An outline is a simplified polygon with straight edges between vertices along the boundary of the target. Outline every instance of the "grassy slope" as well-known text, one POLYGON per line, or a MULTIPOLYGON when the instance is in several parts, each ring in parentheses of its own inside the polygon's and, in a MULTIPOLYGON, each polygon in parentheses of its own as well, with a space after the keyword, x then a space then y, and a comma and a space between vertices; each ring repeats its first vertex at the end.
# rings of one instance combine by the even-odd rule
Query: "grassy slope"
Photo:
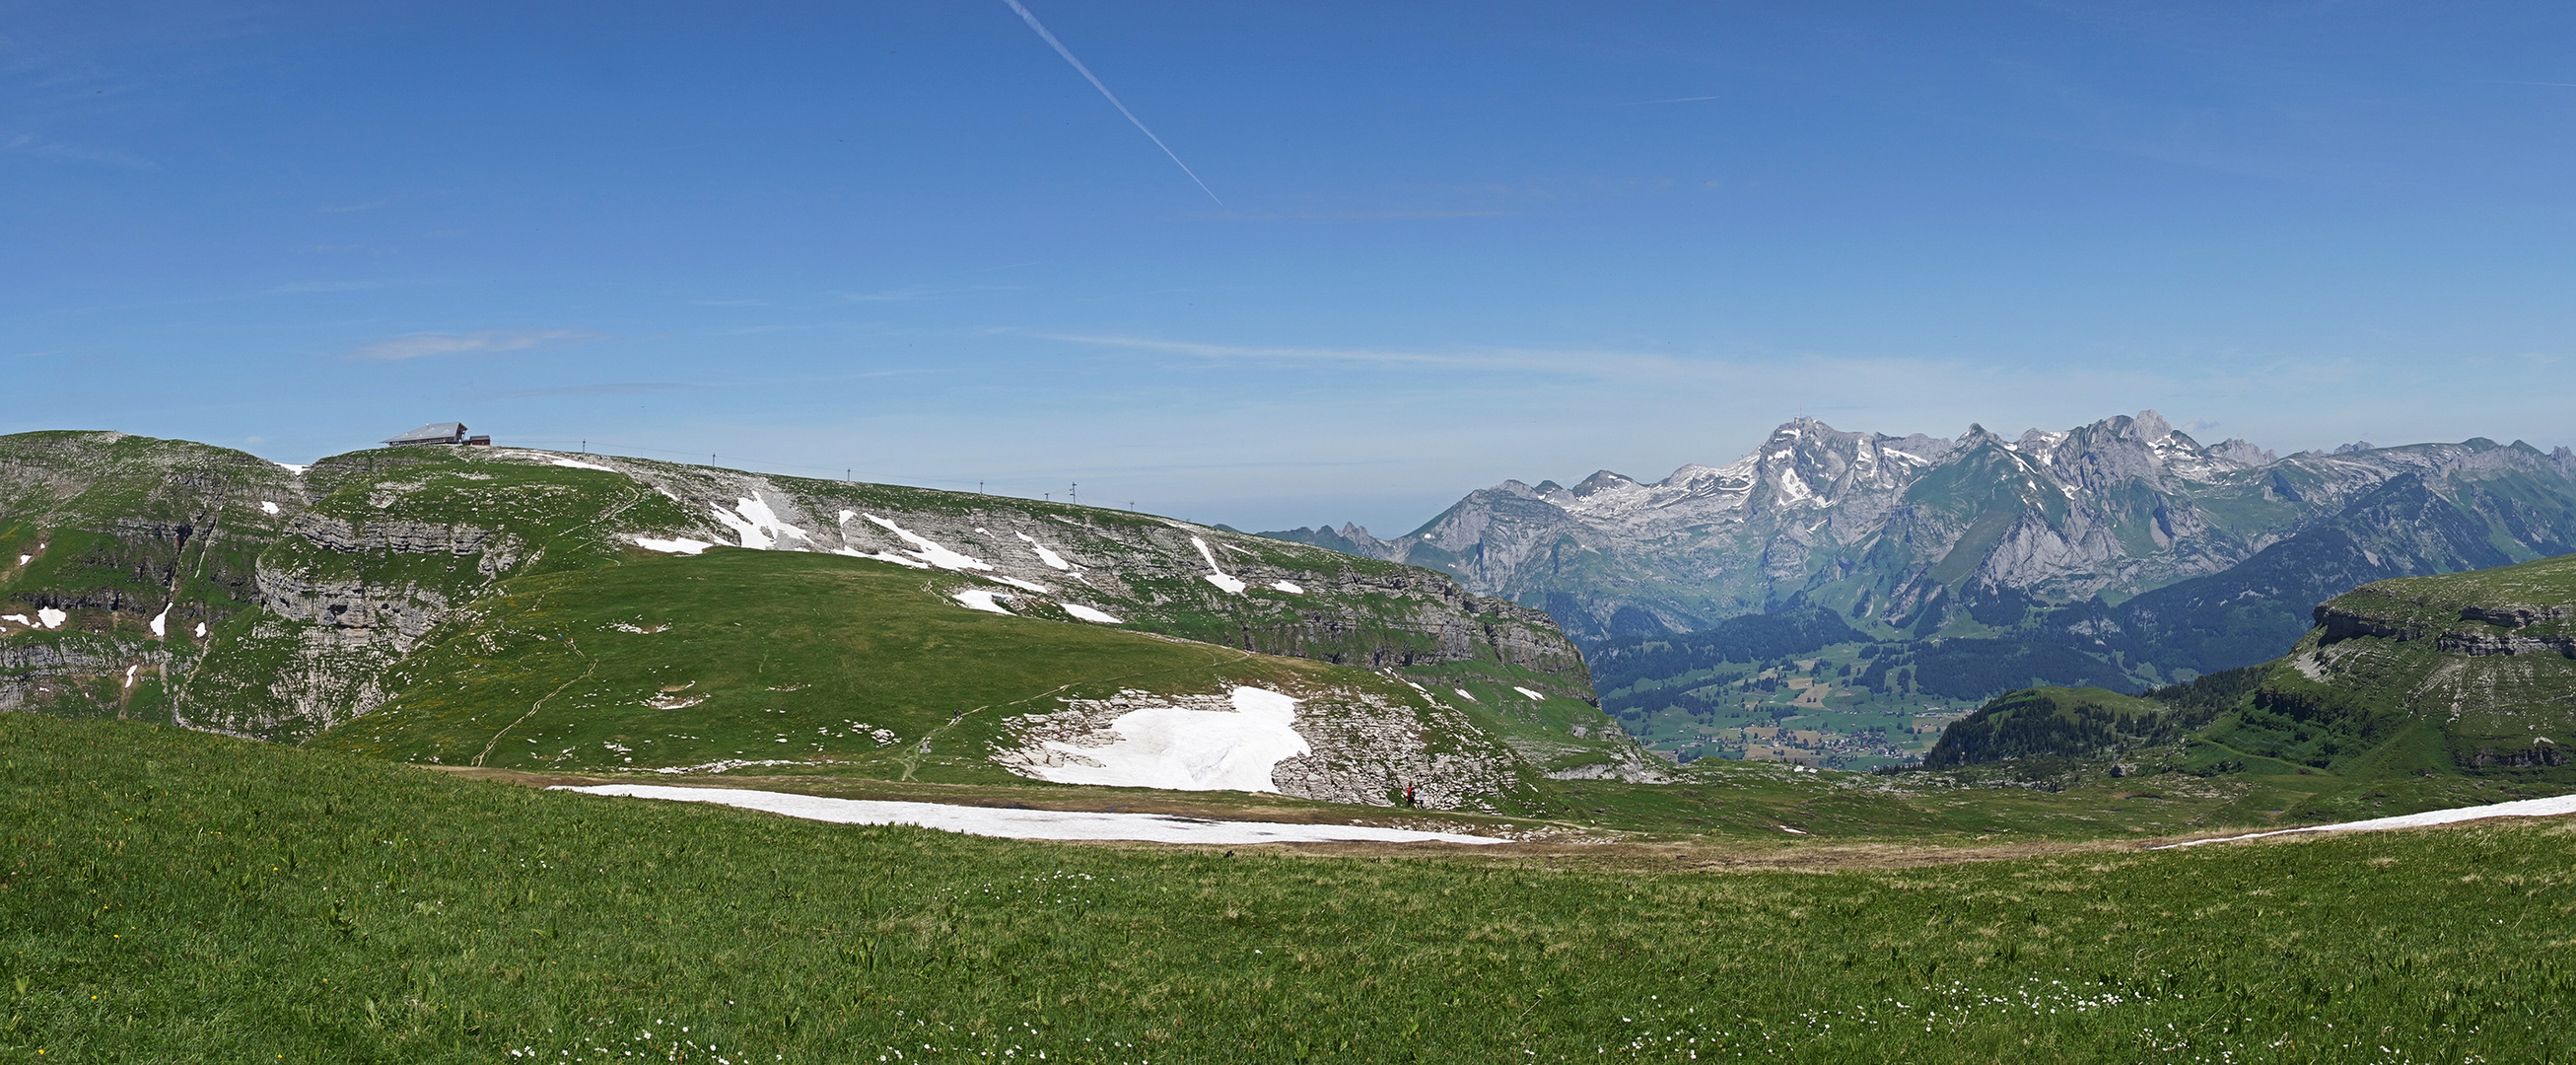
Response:
POLYGON ((1427 711, 1425 699, 1400 682, 1357 669, 1176 640, 1060 618, 1004 616, 965 609, 944 593, 981 582, 833 555, 716 549, 697 557, 647 556, 620 565, 513 579, 428 640, 388 678, 400 695, 385 706, 316 738, 316 746, 436 764, 571 771, 663 766, 793 763, 815 772, 936 781, 1002 783, 1018 779, 988 760, 998 747, 1014 746, 1005 724, 1014 716, 1060 710, 1059 698, 1101 699, 1125 690, 1167 694, 1222 694, 1238 683, 1269 687, 1327 703, 1349 694, 1375 695, 1399 710, 1427 711))
POLYGON ((2310 633, 2268 676, 2244 706, 2206 729, 2192 758, 2197 765, 2275 765, 2287 771, 2325 772, 2362 780, 2439 781, 2476 777, 2504 784, 2565 790, 2576 778, 2564 748, 2576 739, 2576 661, 2559 652, 2473 655, 2440 649, 2442 638, 2564 637, 2568 621, 2544 618, 2521 627, 2463 618, 2464 611, 2563 610, 2576 602, 2576 555, 2480 571, 2375 582, 2329 601, 2325 608, 2397 635, 2353 635, 2331 640, 2325 627, 2310 633))
POLYGON ((2576 901, 2576 836, 2548 823, 2136 853, 2098 852, 1881 872, 1708 874, 1661 862, 1472 856, 1429 860, 1008 843, 908 830, 817 825, 728 810, 585 797, 443 778, 423 770, 140 725, 2 715, 0 727, 0 1049, 11 1060, 505 1061, 509 1059, 813 1062, 1030 1058, 1070 1061, 1744 1059, 1845 1060, 2544 1060, 2576 1052, 2576 977, 2557 949, 2576 901))
MULTIPOLYGON (((181 442, 93 433, 27 433, 0 440, 0 610, 32 615, 40 604, 72 607, 72 625, 58 634, 7 627, 6 647, 41 655, 58 645, 81 657, 31 680, 0 671, 0 685, 21 680, 26 704, 59 713, 153 717, 266 738, 300 742, 398 693, 375 680, 405 654, 421 620, 481 598, 503 580, 610 567, 636 556, 628 534, 718 536, 703 502, 765 492, 776 504, 794 500, 827 543, 835 510, 890 514, 1082 602, 1108 608, 1135 628, 1256 651, 1359 664, 1429 663, 1427 679, 1505 691, 1519 684, 1548 694, 1478 718, 1496 730, 1553 735, 1569 759, 1601 758, 1612 744, 1572 741, 1565 721, 1598 718, 1579 656, 1539 619, 1504 615, 1498 602, 1467 601, 1445 580, 1395 564, 1185 526, 1152 515, 924 489, 748 475, 705 467, 593 456, 628 473, 552 465, 548 454, 507 449, 378 448, 322 459, 302 479, 251 455, 181 442), (178 572, 174 633, 208 621, 211 640, 148 641, 140 627, 161 605, 178 572), (1256 578, 1243 596, 1215 590, 1189 537, 1203 534, 1228 565, 1256 578), (1099 589, 1040 565, 1019 530, 1055 545, 1108 582, 1099 589), (1538 648, 1507 663, 1496 642, 1538 648), (1291 595, 1268 587, 1269 579, 1292 579, 1306 590, 1291 595), (123 687, 126 665, 145 666, 137 686, 123 687)), ((882 550, 880 532, 864 521, 843 524, 882 550)), ((1054 617, 1054 604, 1042 597, 1029 605, 1054 617)))

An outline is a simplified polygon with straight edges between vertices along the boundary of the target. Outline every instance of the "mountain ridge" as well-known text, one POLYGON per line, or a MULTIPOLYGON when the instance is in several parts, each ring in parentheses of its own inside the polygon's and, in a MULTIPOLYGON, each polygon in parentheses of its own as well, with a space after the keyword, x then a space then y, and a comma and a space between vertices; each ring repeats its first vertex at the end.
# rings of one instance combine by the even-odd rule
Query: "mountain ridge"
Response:
MULTIPOLYGON (((936 647, 993 639, 986 616, 1014 615, 1020 642, 1070 669, 1078 645, 1164 678, 1131 682, 1154 700, 1222 697, 1233 676, 1282 678, 1317 716, 1316 761, 1296 772, 1342 801, 1388 801, 1357 782, 1443 764, 1436 777, 1479 780, 1476 801, 1504 801, 1546 774, 1653 776, 1659 771, 1601 717, 1581 653, 1540 610, 1468 592, 1440 573, 1243 535, 1156 515, 896 486, 790 478, 621 457, 502 448, 376 447, 290 468, 228 449, 107 432, 46 432, 0 437, 0 709, 157 720, 255 738, 306 743, 410 706, 419 741, 383 744, 391 756, 453 759, 489 744, 511 717, 547 711, 550 690, 613 718, 700 696, 574 687, 548 670, 606 668, 571 640, 607 646, 661 624, 629 664, 803 612, 839 635, 794 645, 818 680, 790 690, 734 675, 736 716, 764 713, 760 694, 832 685, 911 708, 871 723, 938 732, 956 715, 1038 699, 1124 705, 1120 688, 1042 695, 1065 680, 945 688, 960 705, 930 707, 864 675, 842 646, 885 645, 909 618, 934 630, 930 652, 880 656, 929 677, 969 661, 936 647), (624 611, 636 593, 606 574, 662 572, 685 617, 598 617, 559 632, 546 600, 624 611), (789 608, 761 581, 846 587, 854 598, 789 608), (1175 665, 1156 640, 1208 648, 1210 665, 1175 665), (689 566, 738 551, 769 561, 689 566), (447 666, 404 672, 434 648, 447 666), (734 580, 738 594, 714 594, 696 581, 734 580), (468 742, 440 723, 484 730, 468 742), (496 673, 504 648, 522 666, 496 673)), ((587 759, 635 738, 556 724, 549 736, 582 736, 587 759)), ((977 773, 1001 746, 940 750, 977 773)), ((662 716, 661 748, 680 747, 686 717, 662 716)), ((1007 729, 985 723, 973 743, 1005 745, 1007 729)), ((853 727, 826 717, 811 724, 836 741, 853 727)), ((893 765, 865 744, 847 765, 893 765)), ((1426 794, 1466 802, 1435 779, 1426 794)), ((753 658, 791 644, 748 644, 753 658)))
POLYGON ((2060 431, 2030 430, 2010 440, 1974 424, 1956 439, 1845 432, 1805 416, 1784 424, 1749 455, 1723 466, 1687 464, 1652 484, 1603 469, 1571 487, 1513 480, 1473 492, 1411 533, 1382 540, 1357 524, 1263 534, 1443 570, 1476 591, 1546 608, 1577 639, 1692 631, 1727 617, 1801 604, 1824 605, 1894 629, 1920 626, 1926 605, 1939 603, 1945 621, 1978 601, 2010 596, 2057 605, 2101 597, 2112 603, 2240 565, 2277 543, 2325 523, 2391 481, 2472 482, 2516 474, 2545 477, 2550 515, 2501 514, 2511 555, 2534 556, 2558 541, 2557 514, 2576 504, 2576 453, 2485 440, 2279 455, 2238 438, 2205 446, 2151 410, 2060 431))

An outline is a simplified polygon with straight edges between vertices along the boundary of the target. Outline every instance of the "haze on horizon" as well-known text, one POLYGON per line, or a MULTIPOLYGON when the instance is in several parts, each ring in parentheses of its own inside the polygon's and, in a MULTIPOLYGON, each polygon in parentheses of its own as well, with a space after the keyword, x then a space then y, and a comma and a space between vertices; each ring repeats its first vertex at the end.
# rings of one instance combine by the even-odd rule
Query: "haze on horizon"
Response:
POLYGON ((203 440, 295 463, 450 418, 516 443, 1033 496, 1080 482, 1083 498, 1252 529, 1349 520, 1400 533, 1477 486, 1732 461, 1800 412, 1844 429, 1954 436, 1973 420, 2008 436, 2154 408, 2206 442, 2236 436, 2279 450, 2487 437, 2576 445, 2569 429, 2576 73, 2565 6, 2388 4, 1622 5, 1094 4, 990 3, 569 8, 469 3, 0 5, 0 432, 93 427, 203 440))

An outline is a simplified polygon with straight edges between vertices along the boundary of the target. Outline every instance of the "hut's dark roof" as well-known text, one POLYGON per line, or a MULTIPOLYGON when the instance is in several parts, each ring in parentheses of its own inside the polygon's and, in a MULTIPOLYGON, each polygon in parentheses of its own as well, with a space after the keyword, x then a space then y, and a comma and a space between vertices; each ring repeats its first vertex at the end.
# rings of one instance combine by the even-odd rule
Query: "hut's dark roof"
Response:
POLYGON ((382 443, 397 445, 401 444, 435 442, 448 442, 460 439, 465 435, 466 429, 464 423, 449 422, 428 424, 386 440, 382 443))

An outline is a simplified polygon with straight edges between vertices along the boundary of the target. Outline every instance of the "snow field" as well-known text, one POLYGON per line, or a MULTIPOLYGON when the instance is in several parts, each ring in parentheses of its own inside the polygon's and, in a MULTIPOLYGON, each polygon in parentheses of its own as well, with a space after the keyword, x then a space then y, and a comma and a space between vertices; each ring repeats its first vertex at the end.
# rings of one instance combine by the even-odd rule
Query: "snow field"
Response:
POLYGON ((558 467, 588 470, 614 473, 621 472, 609 467, 563 457, 555 457, 550 460, 551 465, 558 467))
POLYGON ((68 614, 62 610, 48 607, 39 609, 37 616, 38 622, 45 628, 49 630, 59 629, 68 619, 68 614))
POLYGON ((200 622, 195 626, 194 633, 195 637, 202 640, 207 634, 208 628, 205 622, 200 622))
POLYGON ((908 553, 921 561, 938 568, 955 571, 966 570, 992 570, 992 566, 979 560, 954 551, 902 528, 892 521, 870 514, 861 514, 865 519, 887 530, 912 546, 908 553))
POLYGON ((154 637, 159 638, 166 637, 166 623, 169 612, 175 604, 165 604, 164 609, 149 622, 149 630, 154 637))
POLYGON ((1542 693, 1523 687, 1513 686, 1512 690, 1529 699, 1543 701, 1545 697, 1542 693))
POLYGON ((1245 686, 1231 690, 1231 712, 1167 707, 1140 708, 1121 715, 1082 745, 1049 739, 1041 745, 1068 764, 1028 766, 1021 772, 1056 783, 1160 788, 1170 790, 1224 790, 1276 792, 1272 772, 1278 761, 1312 752, 1309 743, 1293 726, 1298 700, 1275 691, 1245 686))
POLYGON ((634 538, 637 545, 658 552, 688 555, 697 555, 716 544, 688 538, 662 539, 638 536, 634 538))
POLYGON ((1095 608, 1078 604, 1064 603, 1059 605, 1071 616, 1083 621, 1107 624, 1123 624, 1123 620, 1095 608))
POLYGON ((1304 589, 1299 585, 1293 582, 1285 580, 1276 580, 1269 586, 1273 589, 1291 594, 1304 594, 1304 589))
POLYGON ((2228 837, 2187 841, 2149 849, 2171 849, 2300 833, 2319 832, 2376 831, 2435 826, 2488 818, 2557 816, 2576 813, 2576 794, 2418 813, 2352 822, 2278 830, 2228 837))
POLYGON ((280 511, 279 505, 274 502, 270 501, 263 501, 260 505, 263 512, 270 515, 278 514, 280 511))
POLYGON ((550 789, 596 795, 710 803, 841 824, 906 825, 1001 838, 1039 840, 1122 840, 1229 845, 1282 842, 1436 842, 1495 845, 1509 840, 1462 834, 1358 826, 1210 820, 1151 814, 1078 812, 960 806, 935 803, 838 799, 750 790, 630 784, 560 786, 550 789))
POLYGON ((969 609, 1008 616, 1013 616, 1010 611, 1002 607, 995 601, 996 593, 986 589, 970 589, 953 593, 951 598, 969 609))
POLYGON ((1463 688, 1453 688, 1453 691, 1461 698, 1471 702, 1478 701, 1470 692, 1463 688))
POLYGON ((1060 555, 1044 546, 1026 533, 1017 533, 1018 538, 1027 543, 1032 549, 1043 564, 1060 571, 1070 571, 1071 567, 1060 555))
POLYGON ((139 669, 138 665, 129 665, 124 678, 123 687, 129 689, 133 686, 139 669))
POLYGON ((930 569, 929 564, 904 556, 888 552, 867 553, 846 547, 835 549, 832 553, 849 557, 882 561, 913 569, 930 569))
POLYGON ((1198 536, 1192 535, 1189 540, 1202 556, 1212 572, 1201 576, 1213 585, 1231 594, 1242 594, 1247 586, 1245 582, 1224 572, 1208 544, 1198 536))
POLYGON ((811 543, 810 535, 805 531, 782 521, 758 492, 751 497, 738 499, 732 511, 720 506, 710 508, 713 515, 719 522, 736 533, 742 547, 763 550, 774 550, 789 539, 811 543))
POLYGON ((1050 591, 1047 587, 1031 582, 1003 575, 994 575, 987 578, 996 582, 1020 589, 1044 594, 1050 591))

